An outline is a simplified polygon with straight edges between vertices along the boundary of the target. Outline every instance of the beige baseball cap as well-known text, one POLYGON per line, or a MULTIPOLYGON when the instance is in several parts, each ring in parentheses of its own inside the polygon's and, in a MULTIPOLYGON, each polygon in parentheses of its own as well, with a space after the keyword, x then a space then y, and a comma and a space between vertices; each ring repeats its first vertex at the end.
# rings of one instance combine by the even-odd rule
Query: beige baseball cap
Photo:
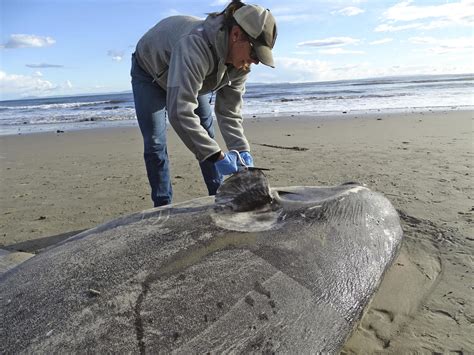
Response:
POLYGON ((233 15, 236 21, 239 25, 251 38, 255 51, 260 62, 266 65, 274 68, 274 62, 272 52, 277 36, 277 29, 275 19, 269 10, 257 5, 246 5, 236 10, 233 15))

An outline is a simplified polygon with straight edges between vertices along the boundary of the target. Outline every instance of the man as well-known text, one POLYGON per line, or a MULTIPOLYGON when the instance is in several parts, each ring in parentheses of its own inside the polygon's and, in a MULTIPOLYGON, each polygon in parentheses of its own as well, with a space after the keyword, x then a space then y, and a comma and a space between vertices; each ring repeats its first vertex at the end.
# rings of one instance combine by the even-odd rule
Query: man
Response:
POLYGON ((183 142, 195 155, 199 162, 203 177, 210 195, 214 195, 222 182, 222 176, 238 172, 238 163, 241 157, 247 166, 254 166, 249 144, 243 132, 241 110, 245 84, 251 65, 261 63, 274 67, 272 52, 277 33, 275 20, 270 11, 257 5, 247 5, 239 1, 232 1, 223 12, 210 14, 204 21, 188 16, 175 16, 164 19, 147 32, 139 41, 132 57, 132 84, 137 118, 144 141, 144 157, 151 190, 151 196, 155 207, 171 203, 172 192, 166 143, 166 124, 165 113, 167 109, 169 121, 183 142), (225 154, 214 139, 214 130, 209 97, 210 92, 216 92, 215 115, 228 150, 225 154))

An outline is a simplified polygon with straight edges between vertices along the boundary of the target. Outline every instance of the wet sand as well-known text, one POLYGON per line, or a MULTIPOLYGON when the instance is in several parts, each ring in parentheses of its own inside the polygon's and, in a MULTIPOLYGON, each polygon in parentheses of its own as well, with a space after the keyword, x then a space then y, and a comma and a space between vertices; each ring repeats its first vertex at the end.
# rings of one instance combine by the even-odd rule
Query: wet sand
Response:
MULTIPOLYGON (((385 194, 400 212, 405 239, 400 255, 385 277, 364 318, 347 343, 343 353, 397 353, 474 351, 473 332, 474 311, 472 299, 473 209, 472 161, 473 153, 472 111, 426 112, 360 115, 348 113, 343 119, 317 118, 309 116, 254 118, 245 121, 245 128, 257 166, 271 169, 267 175, 272 186, 305 185, 334 185, 349 181, 357 181, 385 194)), ((137 127, 103 129, 0 137, 1 248, 15 244, 35 250, 41 249, 41 244, 61 239, 60 234, 92 227, 120 216, 150 208, 149 189, 142 157, 142 140, 137 127)), ((175 202, 203 196, 206 192, 195 158, 170 130, 169 145, 175 202)))

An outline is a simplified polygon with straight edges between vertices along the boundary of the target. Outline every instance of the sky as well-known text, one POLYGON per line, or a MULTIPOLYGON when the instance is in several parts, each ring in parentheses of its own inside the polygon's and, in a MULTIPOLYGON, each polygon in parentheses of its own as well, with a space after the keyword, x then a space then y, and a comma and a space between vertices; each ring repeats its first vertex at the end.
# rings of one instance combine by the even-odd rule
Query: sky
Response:
MULTIPOLYGON (((407 75, 474 73, 474 0, 393 0, 263 0, 252 2, 270 9, 277 21, 278 37, 273 51, 276 65, 275 69, 260 65, 253 66, 248 82, 259 83, 325 81, 407 75)), ((163 18, 174 15, 191 15, 203 18, 209 13, 222 10, 229 1, 215 0, 183 1, 178 0, 0 0, 0 100, 36 97, 131 91, 129 72, 131 55, 137 42, 145 32, 163 18)))

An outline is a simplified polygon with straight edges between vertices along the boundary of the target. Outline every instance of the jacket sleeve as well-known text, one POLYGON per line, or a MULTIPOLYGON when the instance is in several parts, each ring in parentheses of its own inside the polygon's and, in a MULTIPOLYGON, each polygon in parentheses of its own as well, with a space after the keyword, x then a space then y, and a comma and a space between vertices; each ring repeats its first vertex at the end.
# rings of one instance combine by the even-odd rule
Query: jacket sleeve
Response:
POLYGON ((224 87, 217 91, 215 105, 215 112, 219 127, 228 149, 229 150, 250 151, 250 146, 245 136, 242 124, 243 120, 241 111, 243 100, 243 95, 245 92, 245 83, 248 74, 244 74, 239 78, 232 81, 230 85, 224 87))
POLYGON ((189 35, 180 39, 173 49, 170 61, 167 88, 167 105, 169 120, 174 129, 185 144, 195 155, 198 160, 202 161, 221 150, 216 141, 210 137, 206 130, 200 125, 200 119, 194 112, 198 105, 197 97, 199 91, 206 76, 213 67, 213 58, 212 53, 207 44, 203 39, 198 36, 189 35))

